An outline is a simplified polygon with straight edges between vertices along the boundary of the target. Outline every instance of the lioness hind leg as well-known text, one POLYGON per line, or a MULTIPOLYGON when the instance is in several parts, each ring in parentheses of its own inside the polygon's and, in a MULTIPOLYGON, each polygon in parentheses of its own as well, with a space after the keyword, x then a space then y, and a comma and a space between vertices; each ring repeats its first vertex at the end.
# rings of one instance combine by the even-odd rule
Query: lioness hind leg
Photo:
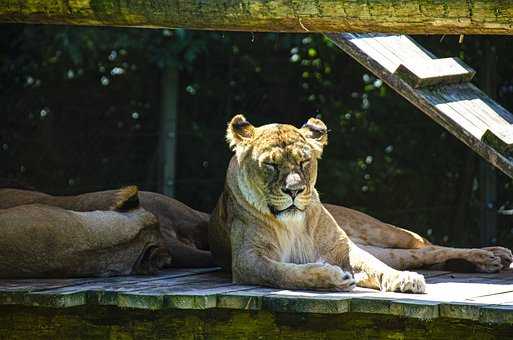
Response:
POLYGON ((414 232, 382 222, 379 220, 361 212, 340 206, 325 204, 323 205, 333 217, 337 223, 346 233, 352 241, 358 244, 388 248, 403 248, 407 249, 414 248, 422 248, 431 245, 429 241, 414 232))
POLYGON ((419 249, 405 249, 383 248, 371 246, 361 245, 359 246, 393 268, 400 270, 420 268, 443 263, 449 260, 464 260, 473 264, 478 272, 483 272, 487 273, 496 272, 504 268, 504 264, 511 260, 511 252, 504 251, 502 247, 499 256, 498 251, 493 252, 486 249, 463 249, 435 246, 430 246, 419 249))

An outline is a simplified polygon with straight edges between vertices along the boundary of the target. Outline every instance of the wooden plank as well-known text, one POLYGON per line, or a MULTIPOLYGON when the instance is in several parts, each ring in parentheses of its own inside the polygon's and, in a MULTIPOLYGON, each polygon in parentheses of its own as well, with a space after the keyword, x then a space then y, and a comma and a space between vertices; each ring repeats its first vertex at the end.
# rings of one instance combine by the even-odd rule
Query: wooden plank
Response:
POLYGON ((267 295, 274 292, 279 292, 279 289, 269 288, 264 288, 260 287, 251 289, 219 294, 217 297, 217 307, 220 308, 234 309, 251 310, 258 310, 262 309, 262 304, 263 296, 267 295))
POLYGON ((424 270, 420 269, 422 270, 416 270, 416 272, 423 275, 427 281, 428 283, 431 278, 440 276, 445 275, 451 274, 451 272, 450 271, 440 270, 424 270))
POLYGON ((425 320, 431 320, 439 317, 439 302, 418 300, 401 299, 392 301, 390 307, 390 314, 400 316, 413 318, 425 320))
POLYGON ((468 299, 469 302, 473 302, 481 304, 499 305, 507 305, 512 304, 513 300, 513 286, 509 285, 509 289, 504 289, 503 291, 487 294, 481 295, 477 295, 468 299))
POLYGON ((184 309, 202 309, 216 307, 216 294, 238 290, 255 288, 252 286, 246 286, 234 285, 226 274, 212 273, 185 276, 169 277, 159 279, 134 281, 132 280, 112 282, 108 280, 104 282, 62 288, 25 295, 28 301, 39 301, 43 295, 48 299, 52 297, 73 296, 80 296, 85 295, 88 304, 109 305, 124 307, 147 309, 179 308, 184 309))
POLYGON ((2 279, 0 282, 0 292, 29 292, 52 289, 66 287, 83 284, 90 282, 93 282, 98 279, 2 279))
POLYGON ((349 312, 350 306, 351 295, 347 294, 334 294, 305 291, 298 291, 282 290, 269 293, 262 297, 262 308, 273 311, 280 312, 309 313, 332 314, 337 314, 349 312))
POLYGON ((230 292, 251 289, 255 286, 245 286, 233 284, 230 282, 220 283, 199 282, 195 283, 190 283, 185 286, 163 287, 159 289, 155 288, 141 291, 119 292, 115 292, 115 301, 114 305, 121 307, 148 309, 201 309, 215 308, 217 305, 217 295, 230 292))
POLYGON ((411 59, 406 63, 400 64, 393 74, 401 78, 414 88, 419 88, 440 85, 454 84, 471 81, 475 75, 475 71, 462 62, 459 58, 443 58, 441 59, 432 59, 427 62, 411 59))
POLYGON ((189 281, 197 275, 204 273, 219 271, 219 268, 196 268, 194 269, 176 269, 163 271, 157 275, 151 276, 130 276, 106 278, 74 279, 65 279, 61 280, 47 279, 29 280, 25 279, 15 280, 0 280, 0 305, 17 305, 51 307, 71 307, 88 303, 96 304, 103 299, 107 300, 111 297, 107 290, 108 286, 114 289, 118 287, 132 287, 135 285, 151 285, 151 282, 159 282, 159 280, 170 280, 188 277, 189 281))
POLYGON ((34 282, 35 288, 30 288, 27 282, 23 285, 10 280, 9 285, 4 285, 5 291, 0 290, 0 304, 62 308, 86 305, 107 305, 120 307, 151 310, 174 309, 188 309, 201 310, 213 308, 297 313, 332 314, 342 314, 350 312, 393 315, 424 320, 432 320, 440 317, 499 323, 513 323, 513 278, 510 270, 504 273, 488 274, 478 273, 474 274, 450 273, 443 271, 423 271, 428 282, 426 294, 409 294, 377 291, 358 287, 353 292, 337 292, 294 290, 288 290, 233 284, 229 275, 221 272, 197 272, 185 270, 171 270, 162 275, 149 277, 124 277, 97 279, 93 282, 83 282, 79 284, 44 290, 35 287, 48 287, 34 282), (11 287, 23 287, 23 290, 12 290, 11 287))
POLYGON ((480 308, 480 312, 479 321, 484 323, 497 324, 513 324, 513 306, 509 305, 492 305, 488 306, 484 306, 480 308))
POLYGON ((458 319, 471 320, 476 321, 480 319, 481 315, 480 316, 482 306, 478 304, 473 303, 457 302, 451 302, 449 303, 441 303, 439 306, 439 316, 445 318, 458 319))
POLYGON ((479 319, 480 307, 487 305, 469 300, 478 295, 495 294, 511 290, 511 285, 512 278, 506 281, 503 277, 493 278, 494 274, 484 274, 489 278, 472 278, 472 274, 447 274, 447 272, 434 272, 424 271, 428 277, 428 285, 427 294, 421 294, 385 293, 370 289, 356 288, 353 292, 343 293, 281 290, 266 288, 260 288, 226 294, 218 295, 218 307, 224 308, 258 310, 263 309, 302 313, 306 312, 325 313, 342 313, 347 310, 347 303, 351 304, 348 310, 352 312, 379 314, 390 314, 423 319, 433 319, 441 316, 474 320, 479 319), (298 301, 294 301, 297 297, 298 301))
POLYGON ((305 0, 299 1, 277 0, 224 0, 208 1, 186 0, 121 1, 105 0, 84 0, 78 1, 56 0, 49 1, 27 0, 21 2, 9 0, 0 0, 0 22, 19 23, 116 26, 157 28, 161 27, 214 30, 294 32, 397 32, 415 34, 513 34, 513 5, 510 1, 492 0, 457 1, 449 0, 414 0, 399 2, 392 0, 370 1, 338 0, 305 0))
POLYGON ((396 36, 342 33, 330 33, 325 35, 330 39, 340 48, 372 72, 409 101, 450 132, 485 159, 510 177, 513 177, 513 152, 509 152, 513 143, 513 129, 510 125, 513 121, 513 115, 484 94, 470 83, 447 85, 437 88, 423 88, 417 89, 393 73, 400 64, 404 64, 414 54, 420 56, 425 59, 434 57, 419 46, 404 47, 396 42, 401 40, 396 36), (398 46, 412 50, 407 53, 394 51, 402 50, 398 46), (499 141, 492 141, 487 137, 491 133, 499 141))
POLYGON ((221 271, 217 266, 212 268, 194 268, 190 269, 184 268, 171 269, 160 271, 157 275, 145 276, 141 275, 137 276, 122 276, 106 278, 81 278, 59 279, 0 279, 0 292, 27 292, 45 290, 67 287, 79 286, 97 283, 124 283, 153 281, 168 278, 172 278, 221 271))
POLYGON ((15 305, 20 306, 43 307, 61 308, 74 307, 84 305, 87 303, 87 296, 85 292, 75 292, 60 294, 42 294, 22 292, 0 292, 0 305, 15 305))

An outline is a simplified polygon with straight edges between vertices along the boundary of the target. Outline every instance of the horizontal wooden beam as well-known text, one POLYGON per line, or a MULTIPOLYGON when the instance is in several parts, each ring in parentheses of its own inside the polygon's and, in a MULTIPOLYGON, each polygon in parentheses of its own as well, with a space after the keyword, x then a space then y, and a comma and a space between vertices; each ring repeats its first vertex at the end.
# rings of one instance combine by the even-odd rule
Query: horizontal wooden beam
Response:
POLYGON ((75 25, 118 26, 157 28, 162 27, 213 30, 295 32, 397 32, 409 34, 513 34, 513 1, 495 0, 413 0, 409 1, 387 0, 199 0, 135 0, 131 1, 95 0, 0 0, 0 22, 10 23, 65 24, 75 25))

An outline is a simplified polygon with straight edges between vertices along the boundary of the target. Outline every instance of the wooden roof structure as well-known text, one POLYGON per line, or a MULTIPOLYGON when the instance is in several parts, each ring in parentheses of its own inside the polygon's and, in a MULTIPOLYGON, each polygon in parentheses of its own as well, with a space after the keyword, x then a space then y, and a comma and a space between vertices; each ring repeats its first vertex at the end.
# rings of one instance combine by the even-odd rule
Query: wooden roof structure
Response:
POLYGON ((488 161, 507 175, 513 178, 513 160, 511 152, 513 145, 513 115, 485 94, 470 82, 476 72, 457 58, 438 59, 406 35, 379 34, 331 33, 326 35, 340 48, 381 79, 410 102, 488 161))

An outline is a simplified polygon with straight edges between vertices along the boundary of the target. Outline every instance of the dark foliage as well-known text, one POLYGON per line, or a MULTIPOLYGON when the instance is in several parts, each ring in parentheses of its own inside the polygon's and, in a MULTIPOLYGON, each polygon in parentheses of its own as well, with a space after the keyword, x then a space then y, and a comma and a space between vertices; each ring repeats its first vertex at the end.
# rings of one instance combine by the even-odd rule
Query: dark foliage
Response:
MULTIPOLYGON (((159 191, 158 160, 160 77, 167 67, 180 69, 176 197, 199 210, 210 210, 222 189, 225 169, 230 156, 224 137, 225 122, 236 113, 243 113, 254 125, 278 122, 300 125, 311 116, 320 116, 330 128, 330 141, 320 167, 319 188, 324 201, 354 207, 390 222, 409 227, 440 243, 463 245, 477 243, 479 208, 478 158, 461 143, 319 35, 259 34, 153 30, 4 25, 0 42, 0 100, 4 112, 0 126, 0 178, 16 180, 51 193, 74 193, 137 184, 143 189, 159 191)), ((439 56, 459 56, 479 71, 488 49, 495 48, 497 52, 497 97, 505 107, 513 109, 513 67, 509 61, 513 50, 510 38, 466 37, 462 45, 455 37, 416 37, 439 56)), ((499 207, 511 208, 511 181, 499 173, 499 207)), ((513 227, 508 216, 499 219, 499 243, 513 246, 513 227)))

